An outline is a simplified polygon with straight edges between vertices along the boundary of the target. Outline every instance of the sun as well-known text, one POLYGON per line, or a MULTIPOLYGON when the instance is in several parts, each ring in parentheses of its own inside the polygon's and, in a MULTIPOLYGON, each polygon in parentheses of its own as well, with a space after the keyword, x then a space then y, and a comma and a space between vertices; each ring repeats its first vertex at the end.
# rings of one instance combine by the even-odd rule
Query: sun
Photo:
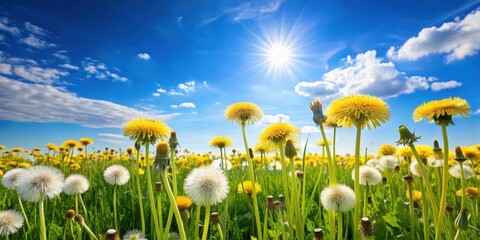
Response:
POLYGON ((284 43, 276 43, 267 48, 265 56, 270 68, 281 68, 290 67, 288 66, 292 64, 293 57, 294 55, 291 48, 287 45, 284 43))

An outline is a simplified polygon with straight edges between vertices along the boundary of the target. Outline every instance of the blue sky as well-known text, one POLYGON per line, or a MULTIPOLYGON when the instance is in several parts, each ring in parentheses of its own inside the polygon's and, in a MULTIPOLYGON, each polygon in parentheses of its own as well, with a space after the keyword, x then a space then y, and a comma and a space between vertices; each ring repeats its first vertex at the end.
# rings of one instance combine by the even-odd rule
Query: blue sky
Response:
MULTIPOLYGON (((312 121, 308 103, 318 97, 324 100, 325 107, 335 98, 356 93, 369 94, 383 98, 390 106, 392 114, 390 121, 380 128, 363 132, 363 147, 374 153, 380 144, 394 144, 398 138, 397 127, 403 123, 423 137, 419 143, 428 144, 441 137, 440 128, 427 122, 414 123, 412 111, 423 102, 454 96, 462 97, 470 103, 473 114, 467 119, 455 118, 455 126, 448 128, 451 146, 480 144, 480 101, 477 84, 480 73, 480 1, 290 1, 286 0, 226 1, 141 1, 103 1, 76 1, 67 4, 63 1, 3 1, 0 5, 0 144, 7 148, 20 147, 27 149, 44 146, 50 142, 61 144, 64 140, 89 137, 95 140, 94 148, 115 147, 127 148, 133 144, 122 136, 122 124, 135 117, 150 117, 164 120, 178 135, 182 147, 197 152, 215 150, 208 146, 211 137, 223 135, 232 137, 235 148, 242 149, 240 128, 224 119, 224 111, 229 104, 241 101, 255 102, 263 109, 265 116, 257 125, 248 127, 249 143, 253 147, 262 128, 275 121, 289 121, 303 130, 302 141, 310 134, 310 143, 316 142, 321 138, 312 121)), ((354 152, 354 129, 338 129, 338 153, 354 152)), ((309 144, 309 152, 320 152, 319 147, 309 144)))

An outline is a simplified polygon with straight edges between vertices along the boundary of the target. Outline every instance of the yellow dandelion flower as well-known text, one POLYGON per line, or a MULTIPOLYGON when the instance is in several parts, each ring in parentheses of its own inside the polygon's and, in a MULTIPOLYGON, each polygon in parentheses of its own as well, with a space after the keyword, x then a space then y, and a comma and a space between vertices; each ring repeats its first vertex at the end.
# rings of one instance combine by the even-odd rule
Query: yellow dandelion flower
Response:
POLYGON ((224 148, 232 145, 232 141, 229 137, 223 136, 216 136, 218 137, 213 137, 210 142, 210 146, 220 148, 224 148))
POLYGON ((37 152, 43 151, 42 150, 42 148, 38 147, 36 147, 32 149, 32 151, 37 152))
POLYGON ((324 122, 324 126, 332 128, 339 127, 337 123, 334 121, 333 120, 333 119, 328 117, 327 115, 326 117, 326 121, 324 122))
POLYGON ((263 153, 261 152, 265 153, 273 151, 275 148, 275 147, 271 142, 261 141, 254 146, 254 152, 258 152, 263 153))
POLYGON ((397 150, 396 147, 390 144, 385 144, 381 146, 380 146, 378 150, 378 155, 381 156, 389 155, 393 155, 395 154, 397 150))
MULTIPOLYGON (((423 198, 422 192, 415 190, 413 190, 412 193, 413 197, 412 199, 414 203, 416 203, 420 202, 423 198)), ((409 191, 406 191, 406 195, 409 200, 410 198, 410 196, 409 191)))
MULTIPOLYGON (((241 182, 243 183, 239 183, 237 189, 238 193, 242 193, 251 196, 253 193, 253 186, 252 181, 248 180, 246 181, 241 182)), ((256 181, 255 184, 255 193, 257 193, 261 192, 261 186, 256 181)))
POLYGON ((137 118, 132 120, 126 124, 125 124, 123 128, 123 132, 124 136, 128 136, 132 140, 136 141, 140 141, 143 143, 155 143, 159 139, 166 140, 170 135, 171 129, 167 125, 161 121, 152 119, 141 118, 137 118))
POLYGON ((5 148, 5 146, 1 145, 0 146, 0 150, 6 149, 5 148))
POLYGON ((269 142, 277 144, 278 143, 284 142, 289 139, 292 140, 297 140, 299 133, 300 135, 300 131, 298 128, 291 124, 287 122, 278 122, 270 125, 263 130, 259 137, 261 141, 269 142))
POLYGON ((177 206, 179 209, 180 210, 185 210, 189 208, 192 204, 192 200, 189 197, 185 196, 177 196, 176 201, 177 206))
POLYGON ((0 170, 0 176, 1 178, 4 174, 2 170, 0 170))
POLYGON ((226 119, 231 121, 237 124, 242 125, 252 124, 259 120, 263 117, 263 112, 259 106, 253 103, 249 102, 238 102, 233 104, 229 105, 225 111, 225 115, 226 119))
POLYGON ((379 98, 371 96, 357 94, 359 95, 352 95, 337 99, 332 102, 327 111, 327 115, 332 121, 337 123, 338 125, 350 128, 355 125, 358 124, 362 129, 366 127, 371 128, 375 128, 388 121, 390 117, 390 111, 388 106, 384 101, 379 98))
POLYGON ((138 169, 138 174, 140 175, 144 175, 145 172, 146 171, 141 168, 138 169))
POLYGON ((15 167, 19 164, 15 161, 9 161, 5 164, 9 167, 15 167))
POLYGON ((31 167, 31 164, 26 162, 21 162, 23 163, 19 163, 18 166, 20 168, 27 168, 31 167))
POLYGON ((54 144, 52 143, 48 143, 46 146, 46 148, 50 151, 58 152, 59 151, 58 147, 54 144))
POLYGON ((328 145, 329 145, 333 142, 330 140, 328 140, 326 145, 325 142, 323 140, 319 140, 317 143, 317 145, 322 147, 328 145))
POLYGON ((75 140, 66 140, 65 142, 64 140, 63 146, 66 148, 70 149, 74 149, 79 146, 79 142, 75 140))
MULTIPOLYGON (((473 199, 474 198, 478 197, 479 193, 479 192, 478 188, 474 187, 467 187, 465 193, 466 191, 466 197, 473 199)), ((462 196, 463 190, 461 189, 459 189, 456 193, 457 196, 460 197, 462 196)))
POLYGON ((463 153, 465 158, 469 159, 472 161, 479 161, 480 159, 480 149, 479 149, 475 146, 463 146, 465 147, 461 147, 463 153))
POLYGON ((74 163, 70 165, 70 168, 73 170, 77 170, 81 168, 79 164, 75 163, 74 163))
POLYGON ((14 153, 18 153, 23 151, 23 148, 12 148, 11 152, 14 153))
POLYGON ((427 160, 429 158, 434 156, 433 148, 429 145, 419 145, 415 147, 419 155, 423 160, 427 160))
POLYGON ((431 122, 435 122, 438 124, 443 124, 448 125, 453 124, 452 117, 456 115, 460 115, 465 118, 469 115, 471 111, 469 105, 467 101, 463 99, 458 97, 452 98, 451 97, 445 99, 432 101, 424 103, 415 109, 413 113, 413 119, 417 122, 426 119, 431 122))
POLYGON ((413 156, 413 152, 412 152, 411 148, 407 147, 401 147, 397 149, 397 156, 400 157, 407 157, 411 158, 413 156))
POLYGON ((80 137, 79 141, 82 145, 86 146, 88 145, 92 145, 94 143, 93 139, 85 137, 81 138, 80 137))

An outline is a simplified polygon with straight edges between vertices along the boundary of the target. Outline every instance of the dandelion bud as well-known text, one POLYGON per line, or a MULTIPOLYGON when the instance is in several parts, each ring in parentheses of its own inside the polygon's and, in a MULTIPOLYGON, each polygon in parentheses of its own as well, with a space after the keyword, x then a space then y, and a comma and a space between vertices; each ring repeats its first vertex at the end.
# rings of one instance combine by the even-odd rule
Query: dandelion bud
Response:
POLYGON ((118 232, 114 229, 111 229, 109 230, 105 233, 104 240, 120 240, 120 237, 118 232))
POLYGON ((435 159, 443 159, 443 152, 441 148, 440 149, 439 144, 437 140, 434 140, 434 145, 433 150, 435 159))
POLYGON ((255 158, 254 157, 253 151, 252 148, 249 148, 249 154, 251 159, 255 158))
POLYGON ((359 223, 358 229, 361 235, 365 238, 371 237, 372 236, 374 232, 373 225, 372 223, 368 217, 363 217, 362 219, 361 217, 360 225, 359 223))
POLYGON ((405 175, 404 177, 403 175, 403 179, 406 183, 410 183, 413 182, 414 179, 412 175, 405 175))
POLYGON ((297 154, 295 147, 292 141, 291 140, 287 140, 285 148, 285 156, 286 156, 291 159, 293 160, 293 156, 294 158, 297 154))
POLYGON ((76 214, 75 216, 74 214, 74 220, 79 223, 83 222, 84 221, 84 217, 80 214, 76 214))
POLYGON ((462 209, 456 218, 454 222, 455 226, 460 229, 464 230, 468 228, 468 217, 469 215, 467 209, 462 209))
POLYGON ((279 201, 282 206, 285 206, 285 196, 282 194, 281 194, 277 197, 279 197, 279 201))
POLYGON ((128 148, 127 149, 127 154, 131 155, 133 153, 133 149, 130 147, 128 148))
POLYGON ((316 123, 317 126, 324 123, 326 119, 326 118, 323 113, 322 106, 322 101, 318 99, 315 100, 309 103, 309 107, 312 111, 313 115, 313 119, 314 123, 316 123))
POLYGON ((387 177, 386 176, 382 176, 382 183, 385 184, 387 183, 387 177))
POLYGON ((467 160, 464 156, 464 155, 460 146, 457 146, 455 149, 456 158, 455 156, 454 160, 458 162, 463 162, 467 160))
POLYGON ((134 145, 134 146, 137 151, 138 152, 139 152, 141 145, 141 141, 137 140, 134 145))
POLYGON ((275 209, 279 209, 280 205, 280 201, 276 200, 277 201, 273 201, 273 205, 275 209))
POLYGON ((420 137, 415 136, 415 134, 410 132, 406 126, 402 125, 399 128, 400 139, 396 142, 398 146, 399 145, 401 144, 403 145, 407 145, 415 143, 420 137))
POLYGON ((155 189, 157 192, 161 192, 162 190, 162 182, 156 182, 155 185, 155 189))
POLYGON ((213 223, 215 224, 219 224, 220 222, 219 214, 218 212, 214 212, 212 213, 211 214, 211 218, 213 223))
POLYGON ((452 213, 454 209, 452 205, 448 204, 446 204, 445 208, 447 213, 452 213))
POLYGON ((275 210, 274 204, 273 197, 272 195, 268 195, 267 198, 267 204, 266 202, 267 208, 270 212, 271 211, 275 210))
POLYGON ((178 146, 179 145, 177 137, 176 132, 171 132, 169 142, 170 148, 172 151, 175 150, 178 146))
POLYGON ((324 236, 323 230, 320 228, 315 228, 314 231, 314 240, 323 240, 324 236))
POLYGON ((298 179, 302 180, 304 175, 304 172, 302 171, 296 171, 296 175, 298 179))
POLYGON ((65 215, 66 217, 66 218, 70 219, 74 217, 76 213, 75 212, 75 211, 70 209, 70 210, 67 211, 65 215))
POLYGON ((169 144, 166 142, 160 142, 157 144, 156 151, 154 166, 162 173, 165 168, 165 167, 169 165, 169 156, 168 158, 169 144))

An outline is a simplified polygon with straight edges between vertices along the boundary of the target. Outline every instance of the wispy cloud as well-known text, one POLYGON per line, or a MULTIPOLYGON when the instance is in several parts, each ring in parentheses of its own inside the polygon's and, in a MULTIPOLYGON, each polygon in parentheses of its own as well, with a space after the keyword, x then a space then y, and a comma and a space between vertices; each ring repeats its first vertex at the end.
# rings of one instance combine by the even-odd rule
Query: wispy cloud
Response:
POLYGON ((290 117, 284 114, 278 114, 274 115, 265 115, 253 126, 258 127, 260 127, 267 126, 273 123, 280 122, 288 122, 290 121, 290 117))
POLYGON ((103 80, 110 80, 114 82, 128 82, 128 78, 121 76, 119 72, 118 71, 114 72, 108 68, 105 64, 97 60, 89 58, 85 58, 85 59, 82 63, 83 70, 87 73, 87 77, 92 77, 103 80))
POLYGON ((124 144, 127 142, 125 141, 118 140, 105 138, 100 138, 99 140, 105 142, 115 144, 124 144))
POLYGON ((65 50, 59 50, 54 53, 52 55, 62 60, 67 61, 69 60, 69 57, 66 55, 67 51, 65 50))
POLYGON ((67 63, 63 64, 60 65, 60 66, 67 69, 75 70, 79 70, 79 67, 77 66, 72 65, 67 63))
POLYGON ((42 28, 29 22, 26 22, 25 25, 25 29, 29 32, 33 34, 38 35, 44 36, 48 35, 49 32, 42 28))
POLYGON ((280 7, 283 4, 284 0, 257 0, 255 1, 246 1, 237 6, 226 10, 232 17, 232 21, 240 21, 250 19, 255 19, 267 14, 273 13, 277 11, 280 7))
POLYGON ((480 115, 480 109, 477 109, 476 111, 471 114, 475 115, 480 115))
POLYGON ((193 93, 197 91, 197 89, 203 88, 207 88, 209 84, 205 81, 204 81, 200 84, 193 80, 191 80, 177 85, 176 89, 171 89, 167 91, 166 89, 161 88, 157 88, 157 90, 151 94, 154 95, 152 96, 158 97, 165 93, 169 96, 184 96, 193 93))
POLYGON ((20 29, 12 24, 10 22, 8 18, 4 17, 2 18, 0 18, 0 30, 8 32, 13 35, 16 36, 20 34, 20 29))
POLYGON ((42 49, 54 47, 56 46, 56 44, 50 43, 32 34, 31 34, 27 37, 23 38, 19 40, 19 42, 38 49, 42 49))
POLYGON ((113 138, 126 139, 128 138, 120 134, 106 133, 98 133, 99 136, 104 137, 113 138))
POLYGON ((139 59, 148 60, 152 57, 147 53, 140 53, 138 54, 137 55, 137 56, 139 59))
POLYGON ((184 102, 178 105, 171 105, 171 108, 196 108, 196 105, 194 103, 190 102, 184 102))

